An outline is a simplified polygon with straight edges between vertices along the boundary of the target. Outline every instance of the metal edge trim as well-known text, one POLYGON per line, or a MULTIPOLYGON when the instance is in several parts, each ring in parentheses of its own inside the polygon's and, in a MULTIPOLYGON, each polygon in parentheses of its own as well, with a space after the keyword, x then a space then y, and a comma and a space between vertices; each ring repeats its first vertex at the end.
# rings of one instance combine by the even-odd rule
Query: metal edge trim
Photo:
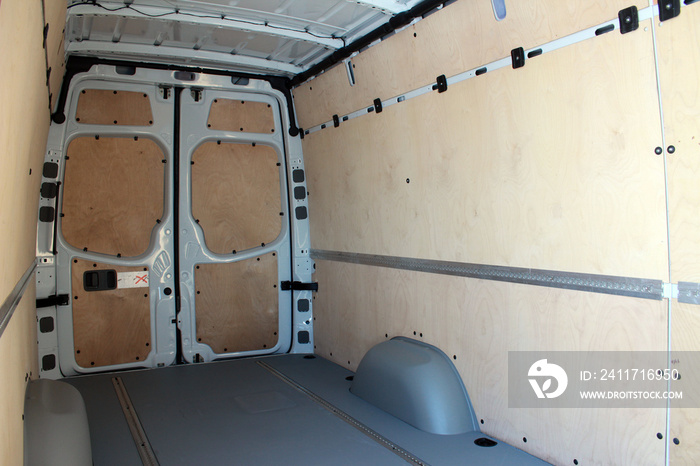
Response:
POLYGON ((0 338, 7 326, 24 294, 37 265, 36 259, 34 259, 3 303, 0 307, 0 338))
POLYGON ((548 287, 658 300, 663 300, 663 282, 660 280, 569 272, 467 263, 354 253, 311 249, 311 255, 313 259, 384 267, 430 273, 548 287))

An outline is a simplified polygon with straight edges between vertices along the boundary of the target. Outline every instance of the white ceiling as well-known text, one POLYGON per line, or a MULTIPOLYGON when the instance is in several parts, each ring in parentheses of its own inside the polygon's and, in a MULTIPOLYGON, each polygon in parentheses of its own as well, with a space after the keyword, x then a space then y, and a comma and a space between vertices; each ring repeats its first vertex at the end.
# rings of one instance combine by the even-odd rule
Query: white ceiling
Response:
POLYGON ((67 54, 94 56, 106 58, 221 68, 253 73, 292 76, 306 70, 329 55, 386 22, 393 16, 414 7, 420 0, 127 0, 120 1, 109 0, 69 0, 66 34, 67 54))

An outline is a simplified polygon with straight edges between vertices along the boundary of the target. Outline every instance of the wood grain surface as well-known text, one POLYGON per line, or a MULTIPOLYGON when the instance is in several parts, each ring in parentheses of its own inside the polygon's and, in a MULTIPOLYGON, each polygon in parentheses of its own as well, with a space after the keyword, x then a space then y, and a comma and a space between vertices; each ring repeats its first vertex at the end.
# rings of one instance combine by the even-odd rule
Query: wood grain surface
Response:
POLYGON ((72 141, 68 147, 64 182, 61 223, 63 236, 68 243, 77 248, 111 255, 134 256, 144 253, 149 246, 152 230, 163 213, 164 187, 164 156, 159 146, 151 140, 143 138, 80 137, 72 141))
POLYGON ((262 102, 225 99, 218 98, 213 100, 211 105, 207 123, 208 129, 217 130, 238 132, 261 133, 273 134, 275 130, 273 112, 269 104, 262 102))
POLYGON ((118 272, 133 272, 147 270, 147 267, 135 267, 117 266, 80 259, 74 259, 71 265, 72 289, 71 301, 72 305, 75 360, 79 366, 88 368, 118 364, 132 363, 145 360, 151 350, 151 318, 149 292, 149 287, 119 289, 99 291, 84 291, 83 276, 85 271, 112 270, 118 272))
POLYGON ((268 349, 277 345, 279 312, 278 307, 278 282, 277 257, 273 252, 260 257, 232 263, 206 264, 197 265, 195 271, 195 282, 196 288, 195 305, 197 341, 209 345, 215 353, 224 353, 268 349))
POLYGON ((240 251, 269 243, 276 239, 281 229, 281 204, 278 159, 276 151, 270 146, 245 144, 207 142, 196 148, 192 158, 192 214, 203 229, 207 248, 213 252, 220 254, 231 254, 233 250, 240 251))
POLYGON ((154 123, 150 102, 147 94, 140 92, 92 89, 85 89, 80 93, 76 113, 76 121, 85 124, 110 125, 150 126, 154 123))

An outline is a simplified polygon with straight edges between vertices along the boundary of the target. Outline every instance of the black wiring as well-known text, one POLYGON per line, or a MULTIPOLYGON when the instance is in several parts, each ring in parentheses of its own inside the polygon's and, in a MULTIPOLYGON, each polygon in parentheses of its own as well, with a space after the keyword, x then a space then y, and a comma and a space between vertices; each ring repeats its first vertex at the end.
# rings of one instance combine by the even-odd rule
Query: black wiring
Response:
POLYGON ((258 26, 262 26, 273 29, 307 34, 313 37, 320 39, 339 39, 346 45, 345 38, 332 35, 327 35, 317 34, 307 30, 303 30, 280 26, 271 25, 266 21, 262 23, 258 22, 231 18, 223 14, 219 15, 201 14, 180 11, 178 8, 173 8, 173 11, 155 14, 146 13, 132 6, 132 4, 127 4, 114 8, 110 8, 101 4, 95 0, 84 0, 81 2, 68 5, 68 9, 80 5, 89 5, 98 7, 109 12, 117 12, 123 10, 131 10, 145 17, 152 18, 160 18, 175 15, 179 15, 192 17, 200 19, 217 19, 231 22, 258 26))

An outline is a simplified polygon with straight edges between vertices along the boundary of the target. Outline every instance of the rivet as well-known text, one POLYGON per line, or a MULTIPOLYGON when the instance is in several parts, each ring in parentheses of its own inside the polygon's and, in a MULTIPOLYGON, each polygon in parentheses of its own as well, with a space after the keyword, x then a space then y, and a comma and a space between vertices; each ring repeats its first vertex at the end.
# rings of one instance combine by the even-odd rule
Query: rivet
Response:
POLYGON ((667 151, 669 154, 673 154, 675 151, 675 147, 673 145, 669 145, 667 149, 667 151))
POLYGON ((658 145, 655 149, 655 153, 658 155, 661 155, 663 153, 663 149, 659 146, 658 145))

